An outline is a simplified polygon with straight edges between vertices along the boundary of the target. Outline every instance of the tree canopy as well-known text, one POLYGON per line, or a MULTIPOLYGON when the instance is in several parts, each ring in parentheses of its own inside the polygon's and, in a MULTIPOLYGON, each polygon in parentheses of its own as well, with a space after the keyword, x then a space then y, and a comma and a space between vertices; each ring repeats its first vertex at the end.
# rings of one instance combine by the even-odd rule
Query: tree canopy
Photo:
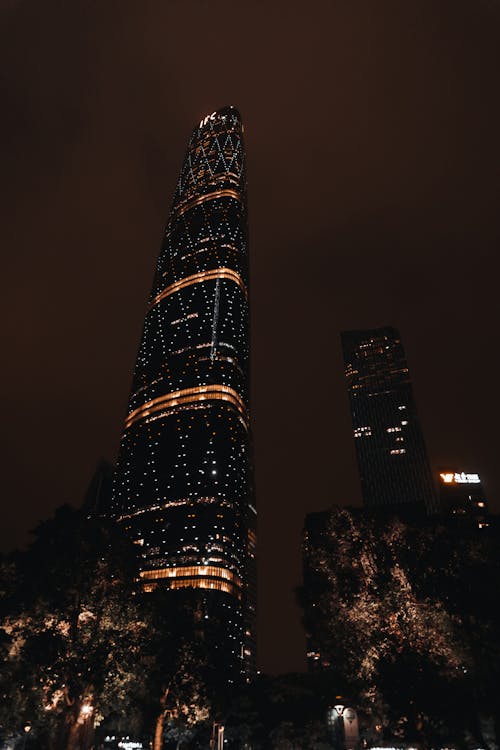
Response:
POLYGON ((140 658, 147 627, 134 596, 133 581, 135 555, 132 547, 113 524, 100 519, 88 519, 83 513, 64 506, 58 510, 53 518, 40 524, 34 532, 34 540, 28 549, 3 564, 0 608, 3 664, 1 690, 1 725, 4 733, 16 733, 24 725, 33 725, 36 734, 43 737, 47 746, 72 748, 90 742, 94 724, 114 713, 132 713, 136 686, 140 685, 144 668, 140 658))
POLYGON ((374 740, 386 730, 411 740, 463 739, 469 732, 481 741, 481 729, 475 717, 498 714, 497 691, 494 686, 500 676, 498 640, 500 625, 494 601, 499 592, 499 553, 495 537, 483 536, 439 522, 411 524, 394 517, 371 516, 360 511, 334 508, 319 542, 305 547, 310 585, 301 592, 306 630, 320 649, 337 683, 345 686, 365 716, 365 725, 372 728, 374 740))

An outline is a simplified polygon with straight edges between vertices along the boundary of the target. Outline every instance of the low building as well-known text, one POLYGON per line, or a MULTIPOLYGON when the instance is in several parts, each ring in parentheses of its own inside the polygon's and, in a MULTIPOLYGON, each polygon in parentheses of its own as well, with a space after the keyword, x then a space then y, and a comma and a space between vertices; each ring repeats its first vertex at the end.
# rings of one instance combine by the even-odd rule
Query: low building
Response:
POLYGON ((449 469, 440 469, 438 476, 439 495, 441 507, 443 514, 454 517, 456 521, 471 522, 480 529, 487 528, 490 524, 488 517, 488 504, 485 492, 479 474, 449 469))

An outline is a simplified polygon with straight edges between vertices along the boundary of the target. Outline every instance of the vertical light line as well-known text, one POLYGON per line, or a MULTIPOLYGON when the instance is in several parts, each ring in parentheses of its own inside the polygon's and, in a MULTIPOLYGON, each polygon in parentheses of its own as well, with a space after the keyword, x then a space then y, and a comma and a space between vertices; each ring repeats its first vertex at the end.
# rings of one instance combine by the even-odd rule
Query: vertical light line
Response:
POLYGON ((211 361, 213 362, 216 356, 216 345, 217 331, 219 315, 220 293, 220 277, 218 277, 216 283, 215 296, 213 317, 212 330, 210 357, 211 361))

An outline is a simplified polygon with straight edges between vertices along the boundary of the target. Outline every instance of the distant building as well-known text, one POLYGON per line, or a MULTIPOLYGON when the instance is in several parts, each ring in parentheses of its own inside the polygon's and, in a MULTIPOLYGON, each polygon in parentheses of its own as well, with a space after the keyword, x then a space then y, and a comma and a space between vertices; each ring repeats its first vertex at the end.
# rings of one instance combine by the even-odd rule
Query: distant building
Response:
POLYGON ((437 511, 437 502, 423 437, 416 411, 408 365, 399 333, 395 328, 386 328, 343 332, 341 336, 350 402, 353 430, 364 505, 370 508, 433 513, 437 511))
POLYGON ((323 576, 319 575, 313 559, 316 550, 321 547, 327 542, 328 527, 331 511, 325 511, 306 514, 303 531, 302 552, 303 574, 303 596, 304 622, 306 633, 306 653, 308 672, 318 672, 331 666, 331 654, 325 651, 320 624, 315 611, 316 604, 324 593, 328 591, 327 583, 323 576))
POLYGON ((82 508, 88 516, 101 516, 105 517, 110 515, 112 502, 112 487, 114 467, 111 463, 104 459, 101 459, 93 475, 86 492, 82 508))
POLYGON ((439 495, 441 508, 443 513, 453 517, 458 521, 468 522, 473 521, 481 529, 489 526, 488 513, 488 503, 479 474, 446 469, 439 471, 438 476, 439 495))
POLYGON ((249 350, 248 261, 245 156, 242 119, 234 106, 207 115, 192 132, 164 235, 146 315, 115 474, 113 497, 115 515, 143 554, 139 577, 146 593, 160 587, 171 590, 172 606, 192 607, 195 619, 204 625, 206 649, 229 682, 239 675, 250 677, 256 670, 255 610, 256 606, 256 513, 253 489, 249 405, 249 350), (211 622, 222 623, 216 636, 208 634, 211 622))

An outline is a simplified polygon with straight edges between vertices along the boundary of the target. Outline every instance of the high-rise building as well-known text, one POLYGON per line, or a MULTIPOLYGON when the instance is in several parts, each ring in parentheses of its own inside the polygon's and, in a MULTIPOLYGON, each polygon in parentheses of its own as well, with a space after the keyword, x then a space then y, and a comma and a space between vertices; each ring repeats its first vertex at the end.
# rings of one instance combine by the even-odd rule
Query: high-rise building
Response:
POLYGON ((97 466, 86 492, 82 508, 88 516, 96 516, 109 517, 111 510, 111 506, 113 474, 114 469, 113 465, 104 459, 101 459, 97 466))
POLYGON ((139 577, 146 592, 161 585, 177 592, 171 596, 194 603, 199 621, 217 619, 222 625, 215 642, 207 642, 207 650, 217 652, 230 680, 238 673, 250 677, 255 668, 256 513, 253 490, 249 406, 249 348, 248 261, 245 157, 241 117, 236 109, 229 106, 205 117, 193 131, 179 178, 158 261, 137 358, 115 476, 113 497, 115 514, 141 549, 142 559, 139 577))
POLYGON ((314 558, 317 550, 328 546, 329 541, 328 528, 331 514, 329 510, 306 514, 302 540, 303 586, 299 596, 303 611, 303 623, 305 627, 307 668, 311 673, 330 668, 332 661, 330 650, 324 643, 322 637, 321 618, 319 612, 318 604, 327 593, 328 589, 325 577, 318 573, 314 558))
POLYGON ((477 473, 440 469, 438 476, 439 496, 441 508, 444 514, 451 516, 456 520, 460 522, 477 524, 479 529, 489 527, 488 508, 488 503, 480 477, 477 473))
POLYGON ((437 511, 437 502, 423 437, 417 416, 408 367, 399 332, 392 327, 371 330, 349 331, 341 334, 351 410, 353 429, 364 504, 369 507, 396 509, 400 512, 424 510, 429 513, 437 511))

